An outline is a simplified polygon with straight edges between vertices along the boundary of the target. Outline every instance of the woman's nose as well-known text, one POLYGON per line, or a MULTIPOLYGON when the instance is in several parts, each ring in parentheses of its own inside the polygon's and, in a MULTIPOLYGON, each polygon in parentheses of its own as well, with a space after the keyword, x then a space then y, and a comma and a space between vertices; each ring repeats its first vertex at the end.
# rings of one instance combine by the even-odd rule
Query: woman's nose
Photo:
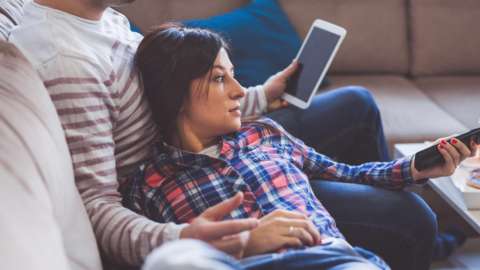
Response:
POLYGON ((239 99, 244 97, 246 93, 246 89, 240 85, 240 83, 234 79, 234 83, 232 86, 231 97, 234 99, 239 99))

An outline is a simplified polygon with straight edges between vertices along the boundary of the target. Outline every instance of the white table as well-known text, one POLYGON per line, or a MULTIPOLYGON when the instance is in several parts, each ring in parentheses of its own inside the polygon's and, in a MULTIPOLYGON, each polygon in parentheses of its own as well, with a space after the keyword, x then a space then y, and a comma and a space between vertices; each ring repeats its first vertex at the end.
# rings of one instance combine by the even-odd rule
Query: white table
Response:
MULTIPOLYGON (((442 177, 429 180, 428 185, 444 199, 453 209, 459 213, 461 217, 465 219, 472 227, 476 232, 480 234, 480 209, 470 210, 466 207, 464 198, 462 193, 454 184, 451 177, 442 177)), ((396 144, 394 156, 397 158, 413 154, 417 152, 417 151, 426 147, 426 144, 422 143, 415 143, 411 144, 396 144)), ((480 196, 480 192, 478 195, 480 196)))

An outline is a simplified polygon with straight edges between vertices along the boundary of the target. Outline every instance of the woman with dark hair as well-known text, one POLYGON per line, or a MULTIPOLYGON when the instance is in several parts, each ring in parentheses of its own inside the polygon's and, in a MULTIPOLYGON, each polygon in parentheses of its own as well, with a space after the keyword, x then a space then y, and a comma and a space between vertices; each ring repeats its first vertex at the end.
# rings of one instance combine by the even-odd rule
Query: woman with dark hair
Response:
MULTIPOLYGON (((288 133, 274 121, 264 118, 253 121, 242 121, 241 103, 246 91, 235 79, 233 65, 229 59, 227 45, 219 35, 207 30, 186 28, 178 25, 169 24, 160 27, 145 37, 138 49, 135 62, 140 72, 145 93, 163 138, 155 146, 152 160, 138 169, 127 183, 122 184, 123 203, 129 208, 158 222, 194 223, 196 218, 209 208, 233 196, 244 196, 244 203, 226 218, 256 218, 260 220, 258 227, 250 232, 245 252, 237 257, 251 257, 241 261, 245 268, 267 269, 281 263, 283 269, 389 269, 387 265, 379 256, 359 247, 352 247, 337 228, 333 218, 314 195, 308 179, 319 179, 367 184, 392 189, 400 189, 407 185, 425 183, 425 179, 451 174, 458 164, 472 153, 468 146, 455 139, 442 139, 438 147, 445 160, 445 164, 420 172, 414 169, 412 157, 386 162, 372 162, 354 166, 336 162, 319 153, 288 133)), ((188 226, 179 235, 188 235, 188 226)), ((293 72, 295 63, 288 68, 293 72)))

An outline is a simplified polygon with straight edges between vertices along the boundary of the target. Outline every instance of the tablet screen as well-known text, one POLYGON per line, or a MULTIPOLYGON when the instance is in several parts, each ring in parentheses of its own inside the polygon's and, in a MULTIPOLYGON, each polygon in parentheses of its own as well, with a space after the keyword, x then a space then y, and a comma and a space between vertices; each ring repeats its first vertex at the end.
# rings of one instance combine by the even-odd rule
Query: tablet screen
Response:
POLYGON ((286 92, 306 102, 307 102, 320 77, 328 62, 330 57, 334 51, 340 36, 325 30, 315 27, 312 31, 307 42, 304 47, 298 59, 300 64, 300 68, 292 77, 289 81, 286 92))

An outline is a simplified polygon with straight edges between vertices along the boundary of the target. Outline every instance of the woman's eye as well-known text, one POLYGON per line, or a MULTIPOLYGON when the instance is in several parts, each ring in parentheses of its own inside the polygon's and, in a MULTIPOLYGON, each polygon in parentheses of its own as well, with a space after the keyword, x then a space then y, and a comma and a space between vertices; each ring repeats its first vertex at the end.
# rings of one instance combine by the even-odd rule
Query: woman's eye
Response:
POLYGON ((225 76, 215 76, 214 79, 215 82, 222 83, 224 82, 225 76))

